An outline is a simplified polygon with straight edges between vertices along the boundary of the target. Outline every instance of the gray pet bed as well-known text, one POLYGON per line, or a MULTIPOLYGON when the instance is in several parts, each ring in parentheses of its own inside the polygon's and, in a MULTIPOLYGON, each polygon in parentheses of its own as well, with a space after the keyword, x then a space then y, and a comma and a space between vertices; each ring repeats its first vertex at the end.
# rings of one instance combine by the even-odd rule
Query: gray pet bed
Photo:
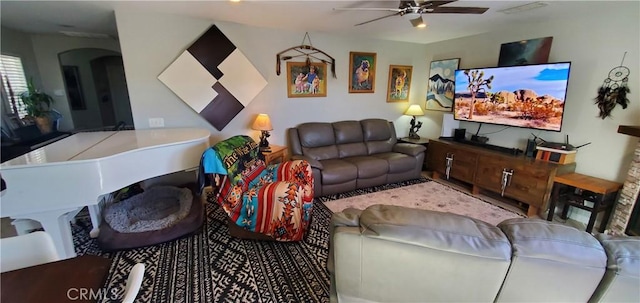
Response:
POLYGON ((125 200, 108 205, 104 211, 104 220, 100 227, 100 233, 98 237, 98 243, 103 250, 108 251, 134 248, 156 244, 172 240, 193 232, 201 226, 204 220, 202 203, 199 196, 195 192, 195 185, 193 184, 185 188, 181 188, 170 186, 159 186, 148 189, 142 193, 131 197, 125 200))

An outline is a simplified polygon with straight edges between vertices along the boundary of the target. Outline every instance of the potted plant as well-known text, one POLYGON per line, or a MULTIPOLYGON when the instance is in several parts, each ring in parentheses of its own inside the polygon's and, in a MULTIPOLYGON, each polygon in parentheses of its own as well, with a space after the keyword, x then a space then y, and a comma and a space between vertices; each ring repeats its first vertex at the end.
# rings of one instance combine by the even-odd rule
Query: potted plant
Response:
POLYGON ((51 132, 51 122, 49 118, 50 107, 54 100, 51 96, 35 88, 32 77, 27 83, 27 90, 20 95, 21 100, 24 105, 28 115, 36 124, 43 134, 51 132))

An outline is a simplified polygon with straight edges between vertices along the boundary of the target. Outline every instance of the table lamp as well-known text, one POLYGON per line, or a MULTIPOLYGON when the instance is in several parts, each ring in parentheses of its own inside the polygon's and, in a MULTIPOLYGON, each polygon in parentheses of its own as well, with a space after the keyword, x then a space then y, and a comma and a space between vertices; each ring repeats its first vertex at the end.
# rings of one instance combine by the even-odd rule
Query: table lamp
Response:
POLYGON ((252 129, 261 131, 260 141, 259 145, 261 151, 267 152, 271 151, 267 138, 270 136, 269 131, 273 130, 273 128, 269 116, 266 114, 259 114, 252 125, 252 129))
POLYGON ((420 128, 422 126, 422 122, 417 122, 417 125, 416 122, 416 116, 421 115, 419 116, 424 115, 424 113, 418 104, 413 104, 406 110, 404 114, 407 115, 413 116, 413 117, 410 123, 411 127, 410 126, 409 136, 407 136, 411 139, 420 139, 420 137, 417 133, 417 132, 420 128))

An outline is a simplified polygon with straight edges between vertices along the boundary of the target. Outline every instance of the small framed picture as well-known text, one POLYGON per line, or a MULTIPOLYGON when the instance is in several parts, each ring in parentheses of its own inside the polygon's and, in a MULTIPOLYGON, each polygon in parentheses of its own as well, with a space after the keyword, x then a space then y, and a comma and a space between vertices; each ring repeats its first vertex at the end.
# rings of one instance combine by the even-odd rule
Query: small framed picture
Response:
POLYGON ((287 62, 287 94, 289 98, 308 97, 326 97, 327 91, 326 77, 327 73, 327 67, 326 63, 312 63, 308 65, 304 62, 287 62))
POLYGON ((412 77, 412 66, 396 65, 390 65, 389 70, 389 75, 387 95, 387 102, 403 102, 409 100, 410 86, 411 81, 412 77))
POLYGON ((430 63, 430 68, 425 108, 428 110, 445 111, 452 111, 455 91, 455 71, 458 69, 460 60, 458 57, 453 59, 439 60, 435 60, 430 63))
POLYGON ((349 69, 349 93, 374 93, 375 84, 376 60, 376 53, 350 52, 349 69))

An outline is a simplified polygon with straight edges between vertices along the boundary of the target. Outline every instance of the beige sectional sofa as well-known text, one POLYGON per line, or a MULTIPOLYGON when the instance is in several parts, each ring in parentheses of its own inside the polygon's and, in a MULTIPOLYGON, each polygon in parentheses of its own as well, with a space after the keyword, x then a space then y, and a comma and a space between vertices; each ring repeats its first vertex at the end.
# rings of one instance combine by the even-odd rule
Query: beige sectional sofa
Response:
POLYGON ((313 170, 316 197, 344 192, 357 189, 419 178, 424 160, 425 147, 420 145, 405 143, 398 143, 393 123, 382 119, 367 119, 359 121, 342 121, 331 123, 323 123, 319 122, 305 123, 288 130, 288 143, 293 160, 302 159, 309 162, 313 170))
POLYGON ((385 205, 375 205, 363 210, 348 209, 333 215, 331 227, 330 252, 328 267, 331 277, 331 302, 640 302, 640 237, 613 237, 601 235, 597 237, 569 226, 538 219, 508 219, 496 226, 461 215, 385 205))

